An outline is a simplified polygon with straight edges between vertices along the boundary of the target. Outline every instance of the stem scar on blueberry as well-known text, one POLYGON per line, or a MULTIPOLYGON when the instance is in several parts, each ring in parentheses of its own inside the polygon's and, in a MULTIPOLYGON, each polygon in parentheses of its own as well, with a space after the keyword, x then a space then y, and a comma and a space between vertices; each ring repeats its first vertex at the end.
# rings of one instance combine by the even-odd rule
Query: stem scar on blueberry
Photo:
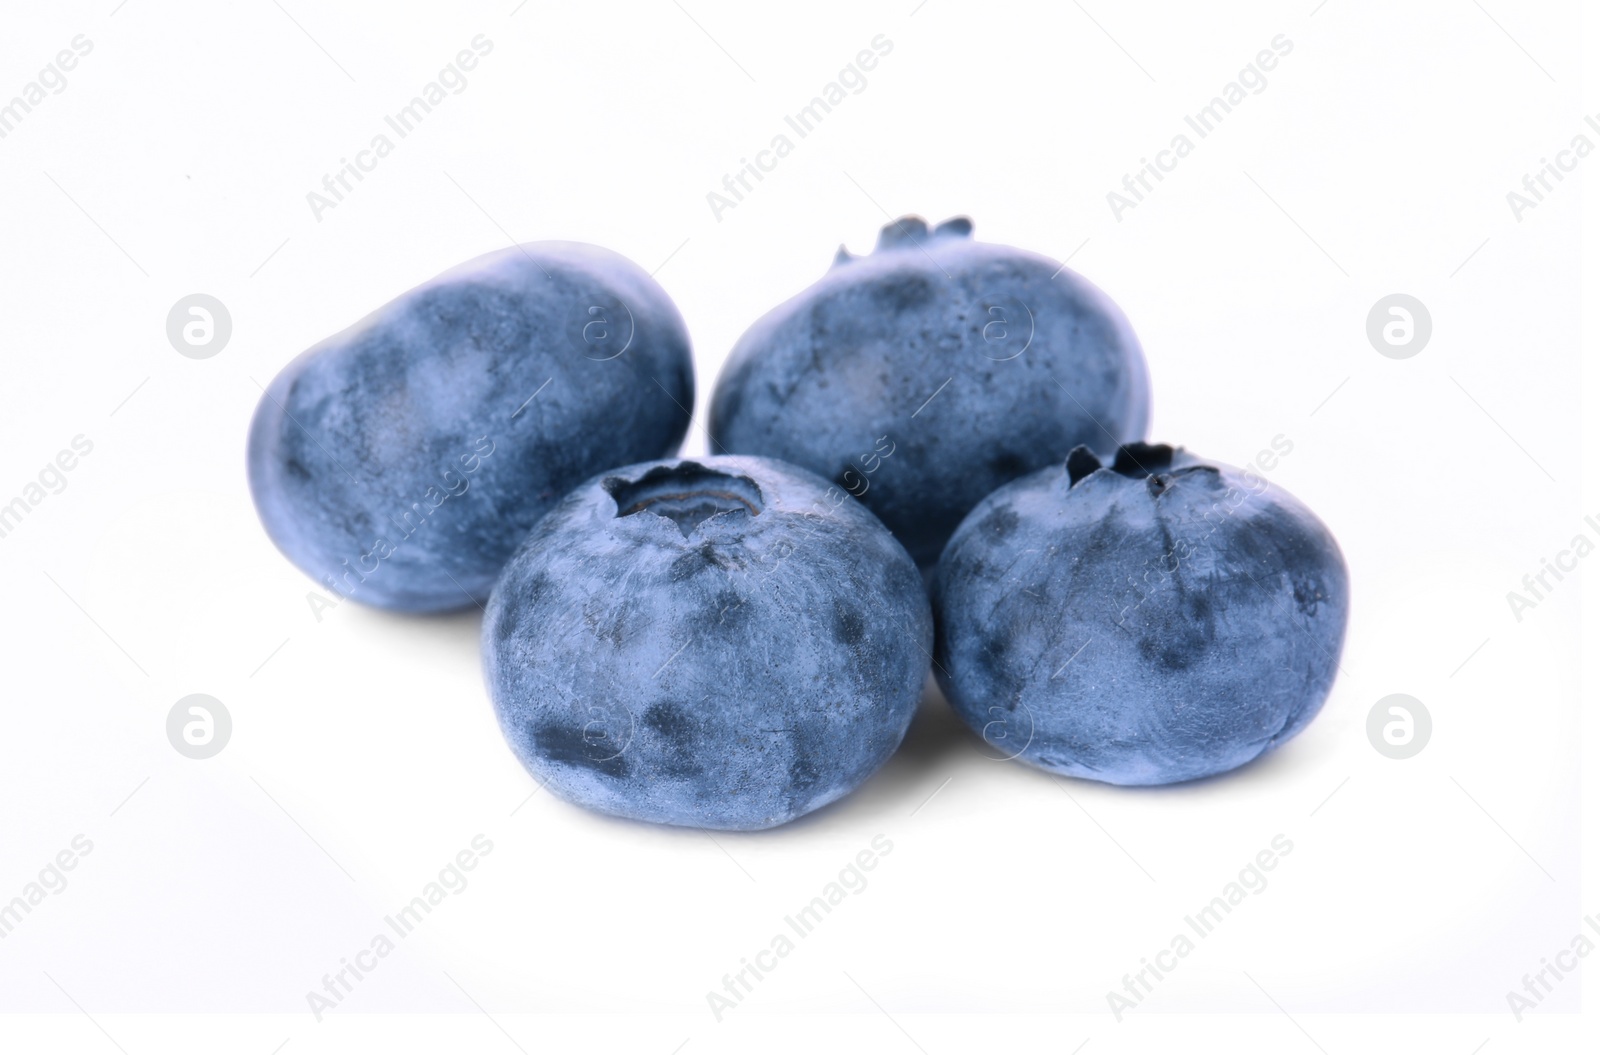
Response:
POLYGON ((676 466, 657 466, 635 481, 614 477, 604 480, 603 487, 615 501, 618 519, 647 511, 673 521, 686 539, 705 521, 722 514, 759 516, 765 507, 759 487, 750 478, 713 471, 693 462, 684 462, 676 466))

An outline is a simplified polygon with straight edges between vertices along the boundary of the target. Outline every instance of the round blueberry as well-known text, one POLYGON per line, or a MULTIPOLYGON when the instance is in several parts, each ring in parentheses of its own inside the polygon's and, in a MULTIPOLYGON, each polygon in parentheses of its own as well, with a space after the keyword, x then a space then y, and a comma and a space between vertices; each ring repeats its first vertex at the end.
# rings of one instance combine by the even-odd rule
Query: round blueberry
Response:
POLYGON ((997 490, 967 516, 943 555, 934 577, 937 677, 956 711, 992 745, 1049 771, 1117 784, 1168 784, 1232 770, 1284 742, 1305 727, 1321 707, 1335 676, 1348 616, 1348 581, 1344 560, 1330 532, 1305 506, 1258 475, 1198 459, 1179 449, 1141 443, 1122 447, 1108 467, 1088 449, 1075 450, 1063 467, 1045 469, 997 490))
POLYGON ((689 340, 681 318, 664 291, 636 265, 606 249, 574 243, 543 241, 481 256, 411 291, 290 362, 265 390, 251 425, 248 456, 250 487, 268 536, 295 565, 341 597, 401 611, 438 611, 470 606, 486 599, 498 573, 534 522, 578 482, 609 466, 672 454, 685 434, 695 390, 689 340))
POLYGON ((730 456, 640 464, 602 474, 575 490, 538 524, 506 569, 489 602, 483 633, 486 680, 502 729, 524 766, 562 798, 600 812, 661 823, 747 831, 778 825, 834 801, 863 783, 898 747, 911 721, 927 671, 933 624, 920 574, 901 546, 863 506, 809 472, 761 458, 730 456))
POLYGON ((740 338, 720 376, 711 407, 710 434, 721 449, 785 459, 839 483, 875 512, 921 565, 931 566, 963 516, 994 488, 1059 460, 1080 444, 1108 454, 1120 443, 1144 438, 1149 414, 1149 383, 1142 350, 1121 310, 1089 282, 1052 260, 1020 249, 973 241, 969 219, 952 219, 931 230, 921 218, 907 217, 884 226, 874 253, 856 259, 842 249, 826 277, 762 318, 740 338))

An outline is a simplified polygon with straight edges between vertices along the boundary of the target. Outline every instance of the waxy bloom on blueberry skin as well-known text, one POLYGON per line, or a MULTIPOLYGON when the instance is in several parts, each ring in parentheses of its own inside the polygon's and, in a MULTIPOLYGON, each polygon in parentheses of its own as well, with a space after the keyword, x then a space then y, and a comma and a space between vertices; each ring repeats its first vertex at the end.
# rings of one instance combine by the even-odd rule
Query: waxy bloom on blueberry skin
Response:
POLYGON ((482 629, 486 682, 503 731, 524 766, 559 796, 599 812, 660 823, 741 830, 773 827, 832 802, 859 786, 884 763, 904 738, 925 681, 933 624, 920 572, 898 542, 860 503, 811 473, 763 458, 727 456, 640 464, 603 473, 569 494, 531 533, 494 588, 482 629))
POLYGON ((1150 411, 1149 381, 1141 347, 1121 310, 1088 281, 1045 256, 971 239, 972 222, 958 217, 930 229, 919 217, 906 217, 884 226, 875 251, 858 259, 842 250, 823 279, 757 321, 738 341, 718 381, 711 408, 710 433, 719 450, 780 458, 836 481, 872 508, 921 565, 932 565, 962 517, 996 487, 1058 461, 1079 444, 1108 454, 1120 443, 1144 438, 1150 411))
POLYGON ((933 586, 938 639, 935 670, 947 697, 963 719, 998 749, 1053 772, 1118 784, 1167 784, 1229 771, 1278 746, 1305 728, 1322 705, 1335 678, 1348 615, 1349 589, 1343 556, 1328 529, 1300 502, 1259 476, 1194 457, 1179 449, 1139 443, 1122 447, 1109 467, 1087 449, 1075 450, 1067 461, 997 490, 968 515, 940 559, 933 586))
POLYGON ((437 611, 472 606, 486 599, 499 572, 535 521, 572 487, 601 469, 676 452, 686 430, 695 389, 689 341, 682 319, 666 294, 643 270, 612 251, 577 243, 540 241, 475 258, 411 291, 295 359, 268 385, 251 424, 248 459, 251 489, 266 532, 285 555, 326 589, 367 604, 404 611, 437 611))

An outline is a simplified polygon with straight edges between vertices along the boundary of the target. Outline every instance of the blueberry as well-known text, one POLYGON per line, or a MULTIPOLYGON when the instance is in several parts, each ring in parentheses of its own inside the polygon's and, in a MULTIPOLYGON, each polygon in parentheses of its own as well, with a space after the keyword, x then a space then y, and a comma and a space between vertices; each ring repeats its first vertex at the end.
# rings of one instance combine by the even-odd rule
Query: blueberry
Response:
POLYGON ((576 484, 606 467, 672 454, 683 440, 694 395, 693 370, 685 324, 663 290, 637 266, 611 251, 575 243, 543 241, 481 256, 412 290, 292 361, 266 389, 251 426, 248 457, 251 492, 268 535, 296 566, 341 596, 401 611, 439 611, 482 603, 501 568, 538 518, 576 484))
POLYGON ((506 569, 492 595, 483 627, 485 676, 501 726, 516 755, 537 778, 568 801, 608 814, 668 824, 747 830, 778 825, 836 800, 864 782, 902 742, 925 681, 932 638, 931 616, 919 571, 891 534, 860 504, 811 473, 762 458, 729 456, 639 464, 599 475, 574 491, 538 524, 506 569))
POLYGON ((1149 412, 1149 384, 1142 350, 1122 312, 1091 283, 1044 256, 970 239, 971 221, 952 218, 930 231, 922 218, 906 217, 884 227, 873 254, 855 259, 841 248, 832 270, 816 284, 758 320, 738 341, 718 381, 711 409, 710 434, 722 450, 781 458, 834 480, 869 505, 922 566, 932 565, 963 516, 997 486, 1060 460, 1078 444, 1109 454, 1120 443, 1144 438, 1149 412))
POLYGON ((934 577, 937 677, 956 711, 996 749, 1053 772, 1119 784, 1167 784, 1223 772, 1244 764, 1299 733, 1319 711, 1334 679, 1348 615, 1348 575, 1338 547, 1325 526, 1292 496, 1256 475, 1199 459, 1179 449, 1139 443, 1122 447, 1109 467, 1087 449, 1075 450, 1063 467, 1047 468, 996 491, 976 507, 953 536, 934 577))

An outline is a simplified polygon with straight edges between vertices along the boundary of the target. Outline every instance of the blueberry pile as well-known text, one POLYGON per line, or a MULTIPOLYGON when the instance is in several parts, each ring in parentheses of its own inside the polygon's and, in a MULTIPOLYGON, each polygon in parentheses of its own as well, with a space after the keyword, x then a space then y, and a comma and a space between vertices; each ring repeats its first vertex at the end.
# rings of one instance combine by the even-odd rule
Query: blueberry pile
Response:
POLYGON ((483 662, 490 697, 509 746, 535 778, 571 802, 608 814, 661 823, 736 830, 772 828, 857 789, 902 743, 931 669, 953 709, 994 749, 1055 773, 1126 785, 1168 784, 1218 774, 1245 764, 1304 729, 1330 693, 1348 616, 1348 574, 1334 538, 1308 508, 1260 476, 1145 440, 1151 393, 1143 352, 1122 311, 1088 281, 1042 255, 976 241, 964 217, 932 227, 910 216, 886 225, 872 254, 840 253, 823 279, 757 321, 735 345, 711 398, 710 457, 678 459, 696 390, 687 328, 665 292, 634 263, 598 247, 558 241, 523 245, 475 259, 411 291, 297 358, 266 389, 249 430, 248 480, 266 532, 289 560, 339 597, 406 613, 484 607, 483 662))

